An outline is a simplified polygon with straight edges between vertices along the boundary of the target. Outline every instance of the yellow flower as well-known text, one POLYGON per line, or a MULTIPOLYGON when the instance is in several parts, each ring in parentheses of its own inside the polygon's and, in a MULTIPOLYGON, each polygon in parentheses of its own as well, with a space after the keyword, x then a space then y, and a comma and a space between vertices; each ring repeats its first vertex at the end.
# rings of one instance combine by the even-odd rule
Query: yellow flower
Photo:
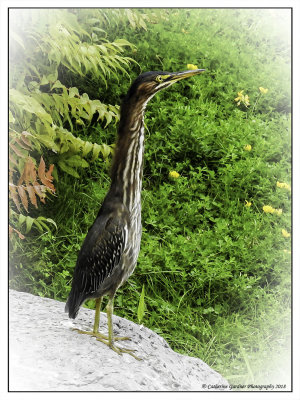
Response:
POLYGON ((289 238, 290 237, 290 233, 289 233, 284 229, 282 229, 281 232, 282 232, 282 236, 286 238, 289 238))
POLYGON ((189 34, 187 33, 189 32, 184 29, 180 30, 183 32, 181 33, 189 34))
POLYGON ((282 209, 276 209, 271 206, 267 205, 266 205, 264 206, 263 207, 263 211, 266 213, 268 213, 280 215, 282 214, 282 209))
POLYGON ((243 101, 245 105, 245 106, 249 106, 250 105, 249 96, 247 95, 244 96, 244 101, 243 101))
POLYGON ((244 96, 242 93, 245 91, 243 90, 237 93, 238 95, 235 99, 236 102, 238 102, 237 105, 240 105, 240 103, 242 100, 242 99, 244 96))
POLYGON ((263 207, 263 211, 266 213, 272 213, 272 214, 276 211, 272 206, 266 205, 264 206, 263 207))
POLYGON ((283 252, 290 254, 291 254, 291 251, 286 249, 284 249, 283 252))
POLYGON ((238 106, 242 103, 247 107, 251 104, 250 103, 249 96, 243 94, 244 90, 241 91, 237 93, 238 95, 234 100, 236 101, 238 106))
POLYGON ((170 171, 169 176, 176 179, 179 178, 180 174, 178 172, 174 171, 170 171))
POLYGON ((268 89, 261 87, 259 87, 259 89, 262 94, 266 94, 268 91, 268 89))
POLYGON ((245 204, 246 202, 245 207, 251 207, 252 203, 247 201, 246 199, 245 202, 245 204))
POLYGON ((187 64, 188 71, 189 70, 194 70, 198 69, 197 65, 191 64, 187 64))
POLYGON ((290 185, 284 182, 281 182, 277 181, 277 187, 286 189, 290 191, 291 191, 291 189, 290 185))
POLYGON ((246 144, 248 145, 244 146, 244 149, 247 151, 251 151, 252 147, 250 144, 246 144))

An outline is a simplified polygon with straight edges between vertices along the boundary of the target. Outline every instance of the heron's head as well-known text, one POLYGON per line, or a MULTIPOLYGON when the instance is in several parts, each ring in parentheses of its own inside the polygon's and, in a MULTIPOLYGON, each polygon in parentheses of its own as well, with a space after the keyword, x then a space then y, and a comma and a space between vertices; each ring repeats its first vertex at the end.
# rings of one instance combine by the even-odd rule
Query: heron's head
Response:
POLYGON ((170 86, 176 82, 199 74, 205 70, 203 69, 194 69, 196 70, 191 70, 179 72, 168 72, 156 71, 146 72, 140 75, 133 83, 128 92, 128 98, 133 98, 146 104, 155 94, 161 90, 170 86))

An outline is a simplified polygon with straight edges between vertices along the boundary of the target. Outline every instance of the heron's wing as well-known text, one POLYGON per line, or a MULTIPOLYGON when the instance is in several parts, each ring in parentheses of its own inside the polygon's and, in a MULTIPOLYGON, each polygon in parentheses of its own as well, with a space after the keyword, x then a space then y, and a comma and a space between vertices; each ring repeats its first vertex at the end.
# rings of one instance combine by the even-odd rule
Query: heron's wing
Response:
POLYGON ((106 219, 102 216, 98 217, 88 233, 80 251, 74 273, 72 288, 76 289, 79 297, 87 297, 97 291, 100 287, 105 278, 109 277, 115 268, 120 263, 120 258, 124 250, 127 238, 127 227, 123 220, 113 217, 106 219))

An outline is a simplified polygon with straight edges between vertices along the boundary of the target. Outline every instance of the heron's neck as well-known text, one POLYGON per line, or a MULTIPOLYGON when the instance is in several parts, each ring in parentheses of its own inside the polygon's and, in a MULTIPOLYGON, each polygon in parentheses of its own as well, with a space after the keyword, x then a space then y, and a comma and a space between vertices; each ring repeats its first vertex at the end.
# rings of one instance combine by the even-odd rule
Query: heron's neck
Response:
POLYGON ((131 107, 126 107, 126 109, 121 110, 121 115, 114 161, 112 168, 112 185, 122 199, 123 203, 127 206, 130 212, 140 201, 142 185, 143 165, 144 143, 144 108, 143 104, 135 104, 131 107))

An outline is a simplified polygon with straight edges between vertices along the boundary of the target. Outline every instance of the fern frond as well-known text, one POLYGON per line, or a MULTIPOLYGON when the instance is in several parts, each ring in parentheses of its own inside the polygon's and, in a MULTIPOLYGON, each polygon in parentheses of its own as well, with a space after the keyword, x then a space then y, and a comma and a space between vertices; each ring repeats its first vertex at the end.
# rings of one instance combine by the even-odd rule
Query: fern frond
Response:
POLYGON ((25 209, 28 212, 29 201, 37 209, 37 201, 36 194, 41 202, 45 203, 45 200, 47 192, 54 194, 56 189, 52 183, 53 179, 52 172, 55 165, 51 164, 47 172, 45 166, 45 164, 42 155, 40 161, 38 168, 36 167, 32 158, 28 157, 24 165, 24 168, 17 184, 13 184, 13 172, 10 177, 9 188, 10 197, 20 212, 21 204, 25 209))

